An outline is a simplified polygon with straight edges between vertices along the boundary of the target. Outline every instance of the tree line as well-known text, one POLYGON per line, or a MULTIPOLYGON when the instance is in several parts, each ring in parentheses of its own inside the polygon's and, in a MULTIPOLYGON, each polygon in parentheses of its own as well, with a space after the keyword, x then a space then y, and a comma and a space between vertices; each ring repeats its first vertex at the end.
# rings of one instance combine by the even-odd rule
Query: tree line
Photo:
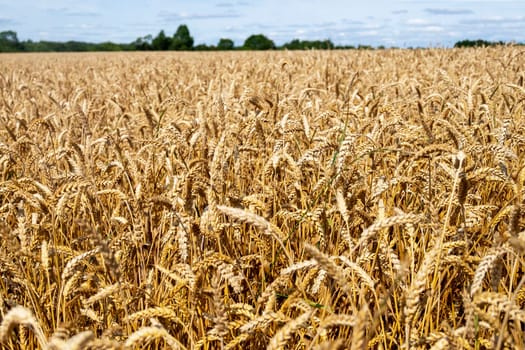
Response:
MULTIPOLYGON (((56 42, 54 41, 41 41, 35 42, 31 40, 21 41, 17 38, 17 33, 11 30, 0 32, 0 52, 27 52, 56 51, 60 52, 67 51, 139 51, 194 50, 198 51, 213 50, 264 50, 287 49, 291 50, 308 49, 334 49, 338 48, 343 49, 354 48, 351 46, 336 46, 329 40, 316 40, 312 41, 295 39, 281 46, 277 46, 274 41, 262 34, 258 34, 250 35, 241 46, 235 46, 234 40, 227 38, 221 38, 216 45, 208 45, 202 44, 194 45, 194 39, 186 25, 180 25, 172 36, 167 35, 165 31, 161 30, 155 37, 148 35, 138 38, 130 43, 115 43, 111 42, 93 43, 77 41, 56 42)), ((357 48, 371 48, 362 45, 357 48)))
MULTIPOLYGON (((235 46, 234 41, 228 38, 221 38, 216 45, 194 44, 194 40, 185 24, 179 26, 172 36, 167 35, 163 29, 154 37, 149 35, 141 37, 130 43, 115 43, 111 42, 93 43, 78 41, 57 42, 53 41, 41 41, 35 42, 31 40, 20 41, 15 31, 10 30, 0 32, 0 52, 68 52, 91 51, 143 51, 188 50, 202 51, 211 50, 274 50, 279 49, 296 50, 319 49, 325 50, 340 49, 374 49, 370 45, 347 46, 335 45, 329 40, 305 40, 295 39, 278 47, 271 39, 262 34, 250 35, 244 42, 242 46, 235 46)), ((454 47, 471 47, 505 45, 502 41, 494 42, 482 40, 464 40, 455 43, 454 47)), ((379 45, 378 49, 385 48, 379 45)))
MULTIPOLYGON (((464 40, 456 42, 454 46, 455 48, 476 47, 486 47, 499 46, 506 45, 508 44, 503 41, 490 41, 480 39, 476 40, 464 40)), ((513 44, 520 45, 524 45, 520 43, 515 43, 513 44)))

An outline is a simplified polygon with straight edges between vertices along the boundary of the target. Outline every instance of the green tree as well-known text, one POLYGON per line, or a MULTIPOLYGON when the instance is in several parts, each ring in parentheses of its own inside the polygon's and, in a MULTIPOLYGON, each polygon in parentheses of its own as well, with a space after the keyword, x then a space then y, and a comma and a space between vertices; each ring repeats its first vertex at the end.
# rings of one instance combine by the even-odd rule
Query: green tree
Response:
POLYGON ((190 33, 189 28, 185 25, 180 25, 174 35, 172 39, 170 49, 175 50, 191 50, 194 44, 194 40, 190 33))
POLYGON ((234 44, 233 40, 226 38, 221 38, 218 43, 217 45, 217 49, 220 50, 230 50, 234 49, 234 44))
POLYGON ((18 39, 17 34, 15 31, 9 30, 8 31, 4 31, 0 32, 0 52, 4 52, 17 51, 22 49, 22 48, 18 39))
POLYGON ((455 43, 454 47, 456 48, 467 47, 487 47, 501 45, 505 45, 505 43, 501 41, 499 41, 493 42, 480 39, 476 40, 463 40, 455 43))
POLYGON ((283 49, 294 50, 319 49, 329 50, 334 48, 334 44, 329 40, 322 41, 318 40, 312 41, 295 39, 290 42, 283 45, 283 49))
POLYGON ((95 44, 95 50, 98 51, 122 51, 123 49, 123 45, 114 43, 112 42, 103 42, 101 43, 95 44))
POLYGON ((145 35, 147 36, 137 38, 135 41, 130 44, 131 47, 136 50, 142 50, 140 51, 151 50, 152 48, 152 41, 153 39, 151 34, 145 35))
POLYGON ((275 45, 273 41, 262 34, 255 34, 257 35, 252 35, 248 37, 245 41, 243 46, 245 49, 252 50, 266 50, 275 49, 275 45))
POLYGON ((172 44, 172 39, 166 36, 164 30, 161 30, 158 35, 154 38, 152 42, 152 46, 153 50, 167 50, 169 49, 171 44, 172 44))
POLYGON ((203 43, 200 44, 196 45, 193 48, 193 50, 198 51, 207 51, 214 50, 217 48, 213 45, 209 46, 203 43))

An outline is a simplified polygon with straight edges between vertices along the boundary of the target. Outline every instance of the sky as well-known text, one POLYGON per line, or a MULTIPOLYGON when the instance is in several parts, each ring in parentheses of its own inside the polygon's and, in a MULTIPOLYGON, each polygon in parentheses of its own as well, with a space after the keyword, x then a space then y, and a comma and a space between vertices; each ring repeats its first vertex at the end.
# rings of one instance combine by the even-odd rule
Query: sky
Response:
POLYGON ((311 40, 329 40, 340 45, 367 45, 392 47, 427 46, 448 47, 463 39, 481 39, 525 42, 525 0, 459 0, 455 1, 399 0, 362 0, 358 1, 330 0, 142 0, 0 0, 0 31, 13 30, 17 32, 19 40, 43 40, 62 41, 75 40, 93 42, 111 41, 121 43, 128 43, 148 34, 156 36, 161 29, 168 35, 173 35, 179 25, 186 24, 195 40, 195 44, 216 45, 220 38, 231 38, 239 47, 251 34, 264 34, 279 46, 294 39, 311 40))

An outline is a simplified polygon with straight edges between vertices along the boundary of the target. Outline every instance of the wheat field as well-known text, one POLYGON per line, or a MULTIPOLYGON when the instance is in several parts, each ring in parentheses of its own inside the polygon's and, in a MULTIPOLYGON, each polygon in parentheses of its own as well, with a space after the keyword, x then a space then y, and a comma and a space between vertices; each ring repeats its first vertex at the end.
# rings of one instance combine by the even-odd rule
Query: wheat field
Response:
POLYGON ((525 223, 523 217, 525 170, 525 50, 510 46, 500 48, 308 52, 12 54, 0 55, 0 343, 6 349, 445 349, 485 349, 524 348, 525 310, 525 223))

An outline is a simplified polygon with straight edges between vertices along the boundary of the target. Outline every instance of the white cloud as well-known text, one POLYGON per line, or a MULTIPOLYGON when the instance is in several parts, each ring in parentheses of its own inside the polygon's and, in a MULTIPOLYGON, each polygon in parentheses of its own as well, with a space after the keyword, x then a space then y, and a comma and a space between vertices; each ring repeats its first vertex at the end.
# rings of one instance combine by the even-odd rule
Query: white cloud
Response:
POLYGON ((360 31, 356 33, 359 36, 363 37, 367 37, 378 36, 380 34, 379 31, 375 30, 370 30, 366 31, 360 31))
POLYGON ((439 26, 427 26, 417 29, 426 32, 443 32, 444 30, 444 28, 439 26))
POLYGON ((408 25, 413 25, 417 26, 428 25, 430 22, 428 20, 420 18, 411 18, 413 19, 408 19, 405 23, 408 25))
POLYGON ((472 10, 468 9, 464 9, 444 8, 428 8, 424 9, 424 11, 432 15, 469 15, 474 13, 472 10))
POLYGON ((158 15, 164 21, 169 22, 183 20, 197 20, 220 19, 237 18, 241 16, 236 13, 231 12, 202 14, 192 13, 190 14, 185 12, 175 13, 169 12, 165 13, 163 12, 158 15))

